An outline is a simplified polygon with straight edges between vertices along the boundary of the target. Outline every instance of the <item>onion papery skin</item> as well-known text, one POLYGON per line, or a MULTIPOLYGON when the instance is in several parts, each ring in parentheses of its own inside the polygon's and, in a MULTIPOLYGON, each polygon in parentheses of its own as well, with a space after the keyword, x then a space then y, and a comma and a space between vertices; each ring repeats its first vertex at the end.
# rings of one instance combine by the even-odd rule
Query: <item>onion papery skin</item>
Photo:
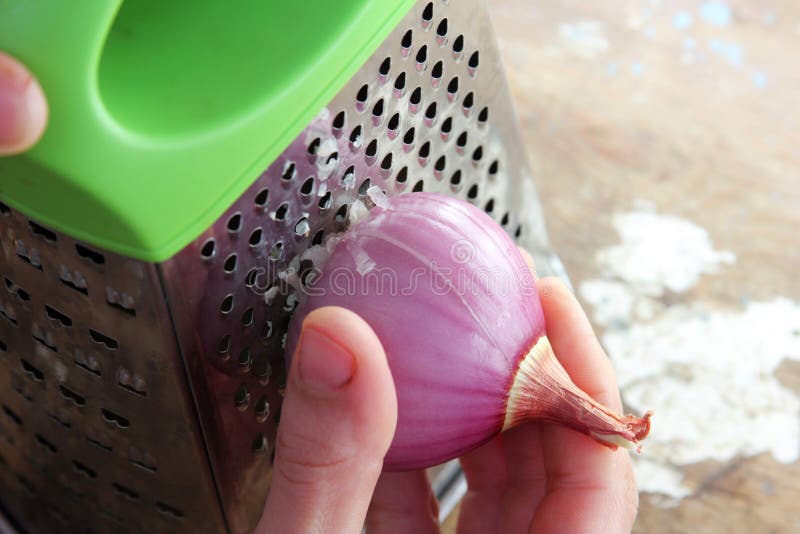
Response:
POLYGON ((314 309, 325 306, 341 306, 357 313, 371 325, 385 349, 399 400, 397 431, 384 463, 386 470, 402 470, 430 466, 456 457, 485 442, 503 429, 508 393, 517 367, 525 352, 544 331, 544 318, 531 272, 512 240, 489 216, 469 204, 448 197, 427 193, 415 193, 389 198, 387 207, 374 206, 368 214, 345 232, 295 312, 287 339, 287 355, 293 354, 303 318, 314 309), (358 259, 366 256, 376 265, 370 271, 360 275, 358 259))

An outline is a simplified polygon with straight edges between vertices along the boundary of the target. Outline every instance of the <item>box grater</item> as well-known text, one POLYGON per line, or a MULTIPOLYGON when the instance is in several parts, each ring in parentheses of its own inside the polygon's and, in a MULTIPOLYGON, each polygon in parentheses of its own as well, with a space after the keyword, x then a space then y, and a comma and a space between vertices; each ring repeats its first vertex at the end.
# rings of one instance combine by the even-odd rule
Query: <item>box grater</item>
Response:
MULTIPOLYGON (((165 257, 132 251, 106 237, 66 231, 57 218, 85 210, 105 210, 104 204, 81 191, 55 194, 39 180, 36 192, 23 191, 27 172, 64 179, 57 148, 42 141, 54 156, 34 150, 32 157, 0 158, 0 277, 0 475, 0 502, 14 522, 28 532, 249 532, 257 521, 268 489, 285 374, 282 341, 297 296, 276 275, 291 264, 304 273, 314 264, 291 262, 301 251, 346 227, 349 206, 375 184, 391 195, 422 190, 456 195, 481 207, 533 254, 542 273, 561 274, 560 262, 550 249, 485 4, 479 0, 430 1, 385 3, 389 28, 363 27, 358 30, 374 37, 343 81, 314 80, 325 105, 311 109, 312 118, 293 130, 263 172, 246 174, 247 185, 234 199, 202 215, 212 220, 165 257), (36 194, 40 204, 24 203, 19 196, 36 194)), ((43 84, 54 110, 58 107, 58 90, 43 84)), ((110 175, 103 192, 113 195, 118 183, 110 175)), ((183 199, 178 194, 169 200, 179 206, 183 199)), ((313 33, 294 37, 313 41, 313 33)), ((331 31, 352 31, 346 24, 331 31)), ((268 125, 283 132, 285 124, 268 125)))

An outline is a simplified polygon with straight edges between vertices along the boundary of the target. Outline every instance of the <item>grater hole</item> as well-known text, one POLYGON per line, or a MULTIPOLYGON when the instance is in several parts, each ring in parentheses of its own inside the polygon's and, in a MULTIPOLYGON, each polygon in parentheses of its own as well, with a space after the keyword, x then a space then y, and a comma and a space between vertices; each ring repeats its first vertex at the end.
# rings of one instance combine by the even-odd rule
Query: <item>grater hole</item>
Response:
POLYGON ((50 419, 64 428, 69 429, 72 427, 71 423, 65 416, 48 412, 47 415, 49 419, 50 419))
POLYGON ((377 152, 377 140, 373 139, 368 145, 366 149, 365 154, 368 158, 373 158, 376 156, 377 152))
POLYGON ((458 35, 454 41, 452 48, 454 56, 458 57, 462 54, 464 46, 464 39, 463 35, 458 35))
POLYGON ((278 208, 275 212, 274 217, 275 221, 285 221, 289 208, 288 202, 283 202, 278 208))
POLYGON ((367 195, 367 192, 371 186, 371 179, 369 178, 365 178, 367 179, 363 180, 359 187, 358 192, 359 196, 363 197, 367 195))
POLYGON ((470 74, 474 76, 475 72, 478 67, 479 63, 479 53, 476 49, 471 55, 468 60, 468 67, 470 74))
POLYGON ((351 149, 355 150, 359 148, 362 144, 362 129, 361 125, 357 125, 351 132, 349 139, 350 141, 351 149))
POLYGON ((260 332, 260 335, 262 339, 266 340, 271 338, 273 334, 273 326, 272 321, 267 320, 264 324, 260 332))
POLYGON ((91 339, 96 343, 101 344, 105 346, 111 350, 116 350, 119 345, 117 340, 99 332, 93 329, 89 329, 89 334, 91 339))
POLYGON ((462 176, 461 170, 456 170, 451 177, 450 182, 453 189, 455 192, 461 188, 462 176))
POLYGON ((11 213, 11 209, 4 203, 0 202, 0 215, 6 216, 10 216, 11 213))
POLYGON ((276 261, 280 260, 283 256, 283 251, 284 247, 282 242, 280 240, 274 244, 270 250, 269 257, 270 261, 276 261))
POLYGON ((251 350, 248 346, 240 351, 238 356, 237 363, 240 372, 245 373, 249 372, 252 363, 251 350))
POLYGON ((97 473, 95 470, 76 460, 72 461, 73 468, 76 472, 84 476, 89 479, 93 480, 97 478, 97 473))
POLYGON ((442 37, 446 37, 448 29, 448 20, 447 18, 443 18, 438 25, 436 29, 436 32, 437 36, 442 37))
POLYGON ((476 147, 472 154, 472 161, 477 164, 482 159, 483 155, 483 150, 482 146, 477 146, 479 147, 476 147))
POLYGON ((420 87, 418 87, 414 89, 414 90, 411 94, 409 99, 409 103, 412 105, 417 106, 420 104, 422 95, 422 91, 420 87))
POLYGON ((374 117, 378 118, 382 117, 382 116, 384 112, 384 101, 382 98, 377 101, 373 107, 372 113, 374 117))
POLYGON ((300 238, 304 238, 308 236, 310 232, 310 226, 308 220, 308 218, 304 216, 299 219, 296 223, 294 227, 294 233, 296 237, 300 238))
POLYGON ((401 168, 396 177, 396 181, 399 183, 403 184, 407 181, 408 175, 408 170, 407 166, 405 166, 401 168))
POLYGON ((427 45, 422 45, 417 52, 416 57, 417 70, 419 71, 424 70, 425 65, 427 60, 427 45))
POLYGON ((221 354, 225 354, 229 353, 231 346, 231 334, 225 334, 220 340, 217 346, 217 352, 221 354))
POLYGON ((489 165, 488 169, 488 173, 490 177, 495 175, 498 173, 499 169, 499 160, 495 160, 489 165))
POLYGON ((478 114, 477 120, 478 120, 480 126, 484 125, 488 120, 489 115, 489 111, 488 107, 483 107, 478 114))
POLYGON ((434 165, 434 170, 439 172, 439 173, 443 172, 446 166, 446 157, 442 154, 436 161, 434 165))
POLYGON ((414 186, 412 190, 412 192, 423 192, 424 182, 421 178, 414 186))
POLYGON ((58 448, 51 442, 36 432, 35 437, 38 444, 44 449, 54 454, 58 452, 58 448))
POLYGON ((101 265, 105 263, 105 256, 102 254, 83 245, 76 243, 75 246, 77 252, 79 256, 88 260, 98 265, 101 265))
POLYGON ((391 169, 392 163, 392 154, 391 152, 386 154, 381 163, 381 169, 388 171, 391 169))
POLYGON ((341 181, 343 188, 346 190, 352 189, 355 183, 355 169, 354 165, 350 165, 345 171, 342 176, 341 181))
POLYGON ((401 72, 397 77, 394 84, 394 88, 396 92, 395 94, 397 97, 402 96, 406 83, 406 72, 401 72))
POLYGON ((391 68, 391 58, 387 56, 382 62, 379 67, 378 71, 381 76, 384 77, 388 76, 391 68))
POLYGON ((494 208, 494 199, 490 198, 488 202, 486 204, 483 210, 490 214, 493 212, 494 208))
POLYGON ((94 446, 102 450, 110 453, 113 452, 113 447, 107 444, 102 441, 96 435, 87 436, 87 441, 94 446))
POLYGON ((245 278, 244 282, 246 287, 252 288, 257 284, 258 276, 262 270, 258 267, 252 267, 248 272, 245 278))
POLYGON ((474 92, 469 92, 465 97, 462 103, 462 107, 465 114, 469 114, 474 106, 474 92))
POLYGON ((0 305, 0 316, 1 316, 14 326, 17 326, 17 321, 16 316, 12 309, 8 308, 4 308, 0 305))
POLYGON ((255 313, 253 312, 253 308, 247 308, 242 315, 241 322, 243 327, 252 326, 255 313))
POLYGON ((130 488, 114 482, 112 483, 112 487, 117 495, 126 499, 133 502, 139 501, 140 497, 138 493, 130 488))
MULTIPOLYGON (((250 247, 255 247, 259 245, 262 241, 262 237, 263 233, 261 228, 257 226, 251 233, 249 237, 248 242, 250 247)), ((235 254, 234 256, 234 270, 235 268, 235 254)))
MULTIPOLYGON (((315 137, 308 146, 307 149, 308 154, 312 156, 316 156, 321 143, 321 139, 319 137, 315 137)), ((294 166, 292 163, 292 171, 294 170, 294 166)))
POLYGON ((520 225, 518 225, 515 230, 514 233, 514 237, 518 239, 519 238, 521 237, 522 233, 522 226, 520 225))
POLYGON ((390 119, 387 125, 387 127, 390 132, 395 132, 395 136, 399 126, 400 117, 399 113, 395 113, 390 119))
POLYGON ((201 248, 200 254, 202 259, 206 260, 210 260, 214 255, 216 246, 215 241, 212 237, 205 242, 201 248))
POLYGON ((237 212, 228 219, 227 226, 229 233, 234 234, 238 233, 241 229, 242 223, 242 218, 241 214, 237 212))
POLYGON ((234 307, 234 294, 227 294, 224 298, 220 306, 220 311, 223 315, 227 315, 231 313, 234 307))
POLYGON ((28 292, 8 278, 4 278, 6 289, 11 293, 15 294, 21 301, 26 302, 30 301, 30 295, 28 292))
POLYGON ((479 190, 478 191, 478 186, 477 184, 473 184, 468 191, 467 196, 469 199, 473 200, 477 198, 479 190))
POLYGON ((21 358, 20 361, 21 367, 24 373, 32 380, 36 382, 40 382, 44 381, 45 377, 44 373, 42 371, 26 360, 21 358))
POLYGON ((63 398, 72 402, 75 406, 80 407, 86 406, 86 401, 85 397, 70 389, 63 385, 60 385, 59 388, 60 393, 63 398))
POLYGON ((457 76, 454 76, 449 82, 447 87, 447 91, 449 95, 453 95, 457 94, 459 86, 459 80, 457 76))
POLYGON ((335 116, 332 125, 333 129, 337 130, 341 130, 344 128, 346 120, 346 113, 343 109, 335 116))
POLYGON ((434 100, 427 108, 425 112, 425 116, 429 121, 433 121, 434 118, 435 120, 437 109, 437 105, 435 101, 434 100))
POLYGON ((468 133, 465 131, 460 134, 456 140, 456 143, 457 147, 462 149, 467 145, 468 139, 468 133))
POLYGON ((252 444, 252 451, 255 453, 262 453, 266 451, 267 445, 267 441, 262 433, 258 433, 254 440, 252 444))
POLYGON ((427 141, 420 147, 419 153, 419 157, 422 159, 427 159, 430 153, 430 143, 431 142, 427 141))
POLYGON ((258 192, 255 198, 254 202, 257 208, 264 209, 268 202, 269 196, 269 192, 268 188, 264 188, 258 192))
POLYGON ((304 182, 301 187, 300 190, 301 195, 308 196, 313 192, 314 180, 314 176, 309 176, 304 182))
POLYGON ((258 422, 264 422, 269 415, 269 403, 267 400, 266 396, 261 396, 258 400, 255 405, 255 414, 258 422))
POLYGON ((136 446, 131 446, 129 449, 129 461, 134 465, 151 473, 155 473, 157 470, 157 464, 155 458, 149 453, 141 451, 136 446))
POLYGON ((357 93, 356 98, 356 108, 358 111, 362 111, 365 109, 369 94, 368 89, 368 84, 363 84, 357 93))
POLYGON ((41 237, 45 240, 50 242, 54 242, 57 240, 57 236, 55 232, 38 224, 33 221, 28 220, 28 224, 30 229, 34 235, 41 237))
POLYGON ((430 23, 433 18, 433 3, 429 2, 423 10, 422 15, 422 19, 423 23, 430 23))
POLYGON ((403 49, 408 50, 411 48, 413 41, 413 31, 410 29, 406 31, 401 40, 401 46, 403 49))
POLYGON ((506 226, 508 225, 510 216, 508 212, 505 212, 502 217, 500 222, 502 226, 506 226))
POLYGON ((129 427, 130 423, 128 419, 108 409, 102 408, 101 413, 104 420, 118 427, 118 428, 125 429, 129 427))
POLYGON ((348 204, 344 204, 339 207, 334 216, 334 221, 337 227, 342 228, 346 225, 347 220, 348 204))
POLYGON ((42 267, 38 251, 33 248, 28 249, 22 240, 17 240, 15 241, 17 257, 26 263, 27 263, 41 272, 42 267))
POLYGON ((431 72, 431 76, 433 85, 437 87, 443 75, 443 63, 440 59, 434 66, 431 72))
POLYGON ((320 245, 323 243, 324 235, 325 235, 324 230, 318 230, 314 235, 312 239, 312 245, 320 245))
POLYGON ((449 135, 449 134, 452 130, 452 118, 448 117, 443 122, 441 126, 441 133, 445 136, 449 135))
POLYGON ((180 520, 184 519, 184 512, 177 508, 171 506, 157 500, 156 504, 156 508, 158 512, 173 519, 180 520))
POLYGON ((3 411, 6 416, 13 422, 18 426, 22 426, 23 424, 22 420, 19 415, 18 415, 12 410, 7 405, 3 404, 3 411))
MULTIPOLYGON (((296 173, 296 165, 292 162, 287 162, 285 165, 284 170, 280 178, 285 182, 289 182, 295 177, 296 173)), ((309 151, 311 151, 312 145, 309 146, 309 151)), ((316 147, 313 152, 316 153, 316 147)))
POLYGON ((245 383, 241 383, 237 388, 234 394, 234 403, 235 407, 241 411, 245 411, 248 406, 250 398, 250 393, 245 383))
POLYGON ((407 145, 411 145, 414 143, 415 135, 415 128, 411 127, 405 134, 403 139, 403 143, 407 145))
POLYGON ((231 253, 226 259, 223 266, 223 270, 225 274, 229 274, 233 273, 236 269, 237 263, 237 253, 231 253))

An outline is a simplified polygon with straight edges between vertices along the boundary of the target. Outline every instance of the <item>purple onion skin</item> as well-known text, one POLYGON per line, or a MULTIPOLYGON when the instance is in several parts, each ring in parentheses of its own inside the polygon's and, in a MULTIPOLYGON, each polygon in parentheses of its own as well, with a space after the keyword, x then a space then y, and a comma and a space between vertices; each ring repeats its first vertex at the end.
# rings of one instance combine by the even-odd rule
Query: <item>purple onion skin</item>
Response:
POLYGON ((319 277, 307 291, 290 324, 286 350, 289 359, 295 350, 303 318, 317 307, 340 306, 356 312, 369 323, 383 345, 396 387, 398 402, 398 422, 395 436, 384 462, 385 470, 407 470, 431 466, 457 457, 488 441, 503 429, 509 390, 521 359, 545 331, 545 323, 533 276, 515 244, 500 226, 480 210, 461 200, 429 193, 412 193, 387 199, 347 230, 334 248, 319 277), (371 271, 359 275, 358 265, 368 259, 376 264, 371 271))

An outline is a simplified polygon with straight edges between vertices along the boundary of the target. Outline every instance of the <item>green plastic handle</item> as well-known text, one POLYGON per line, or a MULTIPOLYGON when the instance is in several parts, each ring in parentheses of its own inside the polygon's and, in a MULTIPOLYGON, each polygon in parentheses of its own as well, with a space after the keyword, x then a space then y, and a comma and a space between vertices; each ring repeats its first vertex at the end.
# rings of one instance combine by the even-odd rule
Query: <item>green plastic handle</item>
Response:
POLYGON ((91 244, 145 261, 164 261, 204 231, 260 174, 357 70, 413 4, 413 0, 350 0, 333 3, 327 1, 243 0, 233 3, 210 0, 82 0, 74 3, 61 0, 0 0, 0 48, 24 62, 42 84, 50 107, 50 122, 40 144, 24 155, 0 159, 0 198, 29 216, 91 244))

